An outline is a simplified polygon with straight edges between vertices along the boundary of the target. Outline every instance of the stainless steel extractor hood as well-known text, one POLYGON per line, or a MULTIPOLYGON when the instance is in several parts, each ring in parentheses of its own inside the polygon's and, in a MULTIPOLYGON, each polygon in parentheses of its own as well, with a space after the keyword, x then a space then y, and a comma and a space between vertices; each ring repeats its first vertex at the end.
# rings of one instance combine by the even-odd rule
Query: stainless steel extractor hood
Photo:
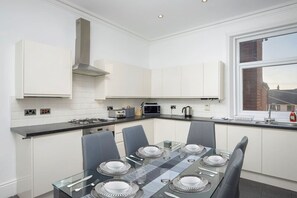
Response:
POLYGON ((73 67, 73 73, 78 74, 92 76, 100 76, 105 75, 110 73, 90 65, 90 21, 88 21, 82 18, 80 18, 76 20, 76 35, 75 56, 75 64, 73 67))

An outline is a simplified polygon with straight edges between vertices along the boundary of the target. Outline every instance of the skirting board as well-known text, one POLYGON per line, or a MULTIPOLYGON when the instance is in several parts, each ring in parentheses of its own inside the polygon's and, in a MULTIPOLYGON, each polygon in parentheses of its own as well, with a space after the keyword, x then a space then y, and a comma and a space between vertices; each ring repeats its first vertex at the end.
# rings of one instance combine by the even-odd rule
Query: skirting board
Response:
POLYGON ((287 189, 290 190, 297 192, 297 182, 292 181, 278 178, 265 175, 252 172, 242 170, 241 174, 241 178, 243 178, 258 182, 262 183, 267 184, 281 188, 287 189))
POLYGON ((0 197, 8 197, 13 196, 17 194, 17 180, 15 179, 13 180, 11 180, 0 184, 0 197))

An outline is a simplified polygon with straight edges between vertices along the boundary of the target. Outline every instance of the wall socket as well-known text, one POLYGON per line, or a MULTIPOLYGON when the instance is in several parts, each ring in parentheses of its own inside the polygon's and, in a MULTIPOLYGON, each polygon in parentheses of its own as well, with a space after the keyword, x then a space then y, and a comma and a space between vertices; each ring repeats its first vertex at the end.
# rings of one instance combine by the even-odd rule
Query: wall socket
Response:
POLYGON ((172 109, 176 109, 176 105, 171 105, 170 108, 172 109))
POLYGON ((40 115, 47 115, 51 113, 51 109, 49 108, 41 108, 40 111, 40 115))
POLYGON ((206 111, 210 111, 210 104, 205 104, 204 107, 205 112, 206 111))
POLYGON ((107 106, 107 110, 110 111, 108 110, 113 110, 113 106, 107 106))
POLYGON ((36 115, 36 109, 25 109, 24 112, 24 116, 31 116, 36 115))

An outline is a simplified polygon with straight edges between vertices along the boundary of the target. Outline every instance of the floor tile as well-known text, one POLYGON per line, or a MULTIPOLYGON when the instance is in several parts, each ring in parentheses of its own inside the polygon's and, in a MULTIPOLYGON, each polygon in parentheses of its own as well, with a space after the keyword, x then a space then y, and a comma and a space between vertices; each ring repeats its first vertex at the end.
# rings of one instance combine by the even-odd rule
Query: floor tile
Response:
POLYGON ((292 194, 292 191, 276 187, 264 184, 263 183, 262 192, 262 198, 291 198, 292 194))

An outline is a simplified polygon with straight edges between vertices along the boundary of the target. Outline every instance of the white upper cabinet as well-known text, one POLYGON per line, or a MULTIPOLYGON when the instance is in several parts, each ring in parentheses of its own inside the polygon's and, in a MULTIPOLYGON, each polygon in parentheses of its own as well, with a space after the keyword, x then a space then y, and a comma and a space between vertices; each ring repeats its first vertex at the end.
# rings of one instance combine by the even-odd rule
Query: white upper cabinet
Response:
POLYGON ((203 64, 196 64, 198 65, 186 66, 182 67, 181 76, 181 95, 182 97, 197 98, 203 97, 203 64))
POLYGON ((163 73, 162 84, 163 84, 162 89, 163 96, 170 98, 172 97, 173 98, 180 97, 181 93, 181 68, 179 67, 172 67, 174 68, 169 68, 163 69, 163 73))
POLYGON ((215 62, 203 63, 189 66, 173 67, 172 68, 156 69, 152 70, 152 78, 151 97, 156 98, 202 98, 223 99, 223 89, 224 85, 223 72, 224 68, 222 62, 217 61, 215 62))
POLYGON ((203 72, 204 79, 203 82, 203 97, 206 98, 214 98, 223 99, 224 95, 223 96, 224 78, 223 63, 219 61, 215 62, 212 62, 204 63, 203 72))
POLYGON ((115 98, 146 98, 150 97, 151 83, 151 70, 141 67, 134 66, 116 62, 101 60, 95 62, 95 66, 104 70, 111 73, 105 76, 101 76, 97 77, 96 88, 96 99, 115 98))
POLYGON ((72 73, 71 54, 70 50, 46 45, 30 41, 21 41, 16 44, 16 63, 15 61, 16 69, 15 73, 16 87, 16 98, 20 99, 26 97, 71 97, 72 93, 72 73))

